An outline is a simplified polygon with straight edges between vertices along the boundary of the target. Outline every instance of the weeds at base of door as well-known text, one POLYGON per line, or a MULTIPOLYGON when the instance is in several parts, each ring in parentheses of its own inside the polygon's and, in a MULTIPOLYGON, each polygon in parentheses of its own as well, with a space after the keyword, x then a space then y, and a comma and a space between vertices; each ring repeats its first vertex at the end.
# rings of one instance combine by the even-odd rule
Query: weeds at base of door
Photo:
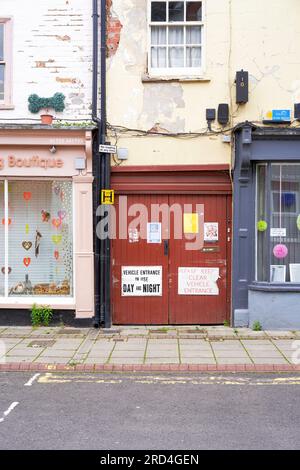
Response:
POLYGON ((262 326, 260 322, 259 321, 255 321, 252 326, 252 330, 255 331, 262 331, 262 326))

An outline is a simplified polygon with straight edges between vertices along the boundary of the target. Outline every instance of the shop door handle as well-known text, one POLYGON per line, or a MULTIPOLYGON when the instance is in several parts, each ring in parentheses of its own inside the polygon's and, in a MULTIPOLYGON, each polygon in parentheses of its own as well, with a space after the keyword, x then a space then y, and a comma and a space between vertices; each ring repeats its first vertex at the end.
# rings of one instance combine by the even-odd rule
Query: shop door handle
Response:
POLYGON ((164 255, 167 256, 168 256, 169 252, 169 242, 168 240, 164 240, 164 255))

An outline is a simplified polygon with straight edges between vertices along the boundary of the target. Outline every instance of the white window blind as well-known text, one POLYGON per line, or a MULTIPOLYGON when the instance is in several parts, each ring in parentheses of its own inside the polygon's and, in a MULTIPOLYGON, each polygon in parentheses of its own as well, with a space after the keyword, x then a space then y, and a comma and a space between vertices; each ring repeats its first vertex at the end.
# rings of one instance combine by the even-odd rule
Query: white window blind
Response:
MULTIPOLYGON (((7 224, 8 228, 8 245, 7 274, 2 274, 2 278, 8 277, 8 296, 71 296, 73 292, 73 272, 72 213, 72 182, 59 180, 61 181, 9 181, 7 194, 8 214, 7 224)), ((4 266, 5 253, 3 248, 1 252, 1 266, 4 266)), ((2 227, 0 242, 2 247, 4 242, 4 231, 2 227)), ((1 208, 5 205, 3 201, 3 192, 0 200, 1 208)), ((1 295, 3 295, 3 283, 1 283, 0 288, 1 295)))

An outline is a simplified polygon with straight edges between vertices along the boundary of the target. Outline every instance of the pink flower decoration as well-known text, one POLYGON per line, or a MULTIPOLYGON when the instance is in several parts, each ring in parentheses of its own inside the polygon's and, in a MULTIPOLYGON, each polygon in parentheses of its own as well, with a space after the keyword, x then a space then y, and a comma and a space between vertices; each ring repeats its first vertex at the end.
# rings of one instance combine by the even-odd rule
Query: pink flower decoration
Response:
POLYGON ((282 244, 279 244, 275 246, 273 250, 273 253, 276 258, 281 259, 285 258, 288 254, 288 249, 286 245, 282 244))

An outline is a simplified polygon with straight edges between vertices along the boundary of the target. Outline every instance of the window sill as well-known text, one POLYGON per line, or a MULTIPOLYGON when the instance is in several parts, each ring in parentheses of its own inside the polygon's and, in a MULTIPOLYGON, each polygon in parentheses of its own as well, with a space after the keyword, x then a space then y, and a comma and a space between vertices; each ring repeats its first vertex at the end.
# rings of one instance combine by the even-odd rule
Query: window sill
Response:
POLYGON ((249 290, 254 291, 275 292, 300 292, 300 284, 294 283, 272 283, 262 282, 258 282, 256 283, 252 283, 252 284, 248 286, 249 290))
POLYGON ((14 105, 4 104, 0 104, 0 110, 14 110, 15 108, 15 106, 14 105))
POLYGON ((195 77, 189 76, 181 76, 183 77, 175 76, 155 76, 143 75, 141 79, 142 83, 154 83, 175 82, 185 83, 202 82, 210 82, 212 78, 205 76, 200 77, 196 76, 195 77))

